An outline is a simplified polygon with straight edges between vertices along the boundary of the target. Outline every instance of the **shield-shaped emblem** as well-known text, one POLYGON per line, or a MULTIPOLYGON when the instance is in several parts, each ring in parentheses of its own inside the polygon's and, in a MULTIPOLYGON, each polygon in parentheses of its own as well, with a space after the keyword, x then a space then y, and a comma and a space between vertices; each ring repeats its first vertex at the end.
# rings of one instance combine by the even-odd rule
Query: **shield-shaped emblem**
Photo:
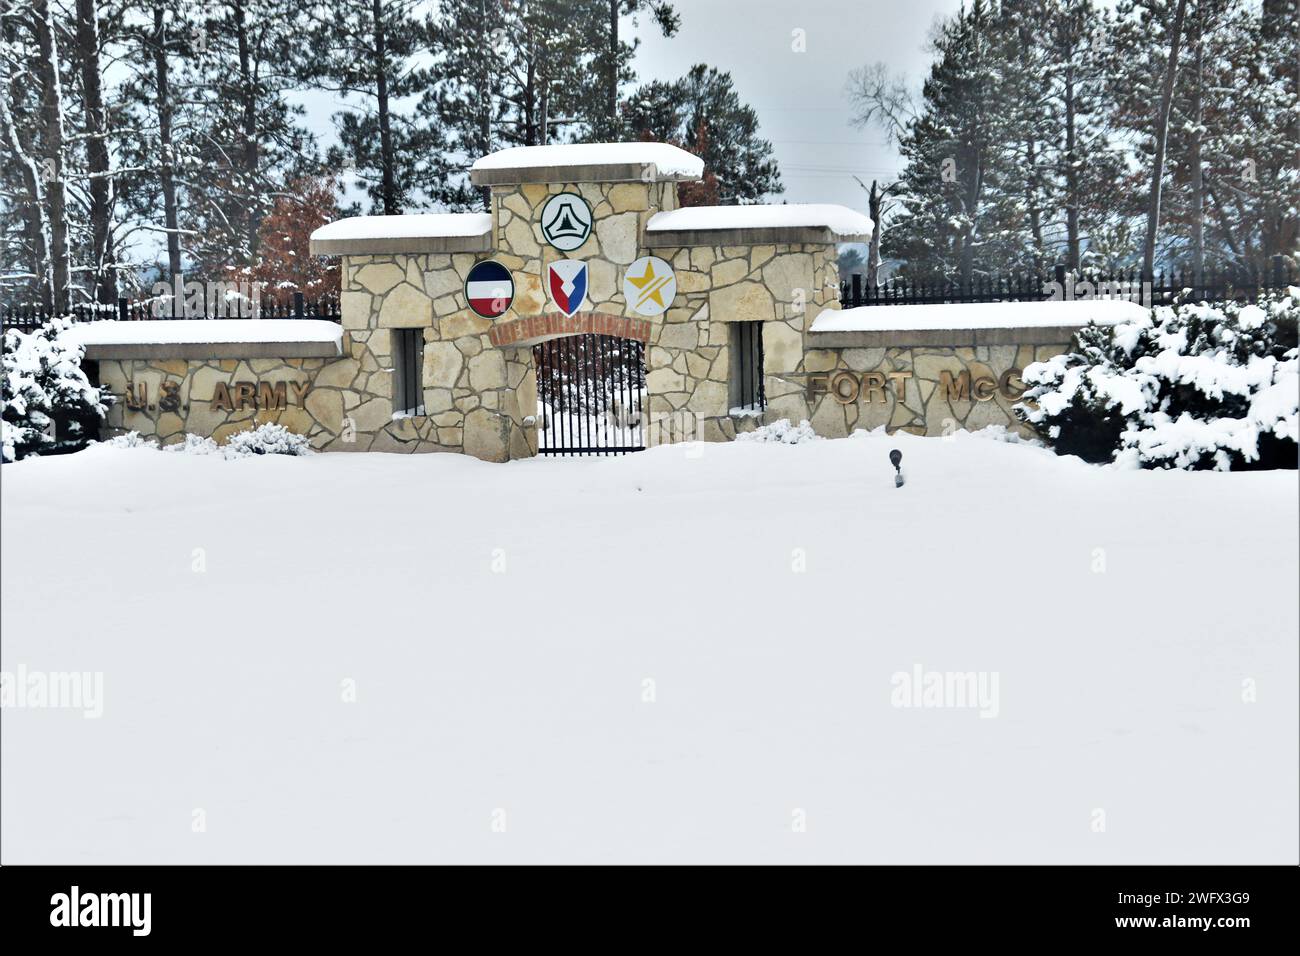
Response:
POLYGON ((587 262, 565 259, 548 264, 548 286, 553 302, 567 317, 579 311, 586 297, 588 281, 587 262))

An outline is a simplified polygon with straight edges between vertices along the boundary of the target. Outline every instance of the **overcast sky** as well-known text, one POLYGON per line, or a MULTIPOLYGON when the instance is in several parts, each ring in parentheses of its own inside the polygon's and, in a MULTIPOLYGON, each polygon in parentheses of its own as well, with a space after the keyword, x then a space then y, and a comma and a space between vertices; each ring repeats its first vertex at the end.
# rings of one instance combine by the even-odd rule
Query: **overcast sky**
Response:
POLYGON ((847 74, 855 67, 880 60, 906 75, 918 89, 931 61, 925 45, 935 18, 959 10, 959 0, 672 0, 681 17, 681 29, 673 39, 664 39, 644 16, 637 32, 642 41, 635 63, 640 80, 678 78, 698 61, 732 73, 740 97, 757 110, 763 136, 772 141, 786 191, 779 199, 790 202, 836 202, 866 211, 866 195, 851 177, 855 174, 865 181, 890 178, 900 170, 897 152, 878 127, 860 131, 851 125, 851 112, 844 91, 847 74), (806 53, 792 51, 794 30, 804 30, 806 53))
MULTIPOLYGON (((850 125, 851 112, 843 89, 851 68, 881 59, 918 85, 930 66, 925 44, 935 17, 957 11, 961 0, 672 0, 682 25, 674 38, 664 39, 646 15, 635 29, 630 19, 623 24, 624 36, 639 35, 642 42, 634 63, 639 84, 653 79, 676 80, 698 62, 732 73, 740 98, 758 111, 762 136, 772 141, 786 190, 779 200, 791 202, 835 202, 866 210, 865 195, 851 177, 887 179, 898 171, 897 153, 879 129, 857 130, 850 125), (795 29, 804 30, 806 53, 792 50, 795 29)), ((318 91, 293 97, 307 108, 306 124, 326 144, 334 140, 332 116, 340 107, 335 96, 318 91)))

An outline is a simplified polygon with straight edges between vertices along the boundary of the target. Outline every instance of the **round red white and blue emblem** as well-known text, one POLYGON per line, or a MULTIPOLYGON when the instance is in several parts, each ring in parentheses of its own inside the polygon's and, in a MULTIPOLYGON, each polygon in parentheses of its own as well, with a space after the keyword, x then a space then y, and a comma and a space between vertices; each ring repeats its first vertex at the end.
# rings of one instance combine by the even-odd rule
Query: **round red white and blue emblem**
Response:
POLYGON ((477 315, 486 318, 495 318, 501 316, 510 308, 513 298, 514 288, 510 271, 502 264, 493 260, 487 260, 475 264, 468 273, 466 284, 466 297, 470 307, 477 315))

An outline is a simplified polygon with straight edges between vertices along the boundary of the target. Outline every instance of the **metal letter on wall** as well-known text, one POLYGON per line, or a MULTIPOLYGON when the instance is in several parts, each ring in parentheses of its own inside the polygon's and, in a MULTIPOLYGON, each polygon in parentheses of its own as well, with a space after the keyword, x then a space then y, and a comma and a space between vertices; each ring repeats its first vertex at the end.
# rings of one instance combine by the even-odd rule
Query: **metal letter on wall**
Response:
POLYGON ((940 372, 940 385, 946 398, 950 401, 970 401, 970 374, 968 370, 963 370, 954 381, 952 373, 946 369, 940 372))

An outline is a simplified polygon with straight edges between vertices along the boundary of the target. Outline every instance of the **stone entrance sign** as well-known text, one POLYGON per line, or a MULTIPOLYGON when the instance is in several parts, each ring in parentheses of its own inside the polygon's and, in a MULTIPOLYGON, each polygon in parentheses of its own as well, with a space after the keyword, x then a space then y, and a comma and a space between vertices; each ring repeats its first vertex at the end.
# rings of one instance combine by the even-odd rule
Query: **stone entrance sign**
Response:
POLYGON ((328 345, 253 340, 175 350, 117 345, 87 357, 104 360, 102 378, 116 391, 141 378, 155 396, 167 376, 177 379, 188 410, 131 409, 115 424, 178 441, 186 429, 221 435, 264 419, 282 421, 324 450, 408 452, 449 451, 500 462, 537 454, 539 409, 533 346, 563 336, 594 334, 645 343, 644 415, 647 433, 720 442, 766 421, 809 419, 819 434, 835 437, 878 425, 928 434, 995 423, 1018 427, 1012 411, 1021 368, 1065 349, 1070 328, 1016 328, 1001 319, 986 328, 908 324, 906 305, 840 312, 837 244, 869 240, 872 222, 859 212, 832 205, 773 205, 678 208, 677 185, 703 176, 701 160, 665 143, 623 143, 509 149, 478 160, 470 181, 491 191, 487 213, 353 217, 324 226, 311 237, 313 254, 342 256, 341 327, 328 345), (219 384, 232 400, 212 404, 219 384))
POLYGON ((741 322, 760 323, 766 392, 772 415, 807 417, 802 361, 808 315, 837 302, 836 242, 868 239, 870 220, 841 207, 783 207, 789 222, 751 222, 743 209, 722 207, 677 227, 677 182, 698 179, 704 170, 697 158, 663 143, 509 149, 476 163, 470 178, 492 189, 487 217, 434 216, 387 231, 376 217, 340 221, 313 236, 314 252, 342 254, 344 346, 358 362, 371 358, 382 367, 395 365, 387 328, 421 328, 423 341, 423 396, 425 413, 380 429, 412 450, 457 450, 500 461, 536 453, 537 391, 530 347, 551 338, 591 332, 647 342, 647 415, 691 417, 696 437, 721 441, 754 424, 754 416, 732 416, 732 325, 741 322), (466 272, 488 257, 510 271, 515 296, 506 312, 490 321, 475 314, 462 294, 466 272), (463 250, 473 223, 481 223, 477 256, 463 250), (388 231, 409 236, 409 250, 398 249, 388 231))

